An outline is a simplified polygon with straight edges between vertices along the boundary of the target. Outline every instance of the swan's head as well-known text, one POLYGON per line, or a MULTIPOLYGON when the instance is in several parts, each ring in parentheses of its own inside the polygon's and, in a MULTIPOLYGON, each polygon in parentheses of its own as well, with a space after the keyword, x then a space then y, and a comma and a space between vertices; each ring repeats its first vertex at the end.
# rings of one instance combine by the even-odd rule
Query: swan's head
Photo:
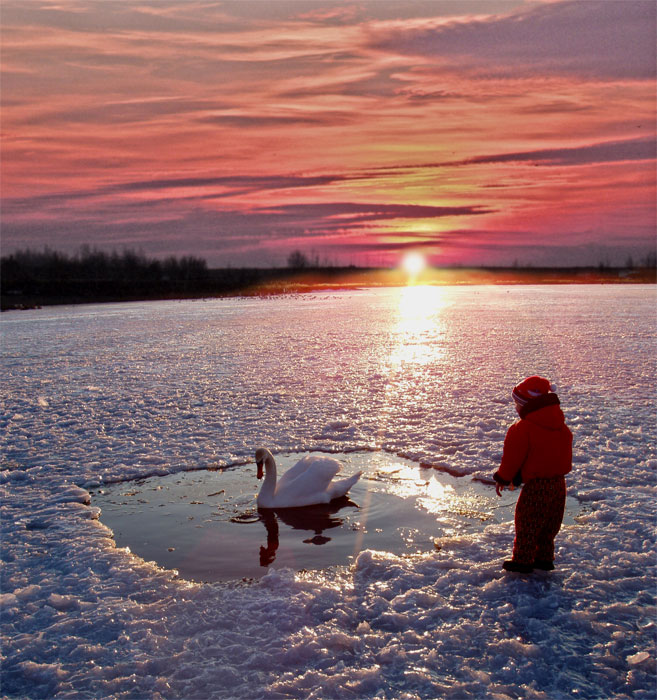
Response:
POLYGON ((257 467, 257 478, 262 479, 264 474, 263 467, 265 460, 272 454, 265 448, 257 448, 255 455, 255 459, 257 467))

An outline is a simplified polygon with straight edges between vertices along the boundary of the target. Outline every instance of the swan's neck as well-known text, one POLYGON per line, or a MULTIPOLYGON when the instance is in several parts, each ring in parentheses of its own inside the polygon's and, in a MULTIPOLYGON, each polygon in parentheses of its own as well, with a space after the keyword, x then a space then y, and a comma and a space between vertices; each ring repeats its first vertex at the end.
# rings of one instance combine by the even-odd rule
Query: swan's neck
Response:
POLYGON ((268 455, 265 460, 265 476, 258 497, 258 504, 266 507, 270 505, 273 501, 276 487, 277 477, 276 463, 272 455, 268 455))

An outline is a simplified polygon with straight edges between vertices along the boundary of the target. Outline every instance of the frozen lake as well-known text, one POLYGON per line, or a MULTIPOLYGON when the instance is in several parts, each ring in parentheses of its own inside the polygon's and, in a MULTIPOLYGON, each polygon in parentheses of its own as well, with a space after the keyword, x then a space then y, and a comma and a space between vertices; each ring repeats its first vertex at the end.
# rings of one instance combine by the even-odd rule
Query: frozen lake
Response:
MULTIPOLYGON (((10 698, 82 697, 223 698, 440 697, 653 698, 655 678, 655 315, 655 286, 582 286, 406 288, 327 293, 285 297, 63 307, 2 314, 2 576, 3 692, 10 698), (228 472, 252 461, 255 447, 266 444, 276 455, 315 452, 379 456, 429 474, 482 488, 498 464, 506 428, 515 418, 508 394, 518 380, 536 372, 555 382, 575 441, 575 463, 566 483, 577 507, 557 539, 557 571, 524 579, 500 571, 513 543, 512 494, 505 494, 506 516, 469 524, 456 506, 436 512, 443 492, 386 493, 395 480, 390 473, 378 479, 385 496, 420 500, 426 515, 436 527, 441 549, 412 545, 403 553, 380 541, 340 564, 274 567, 253 583, 195 583, 118 545, 95 500, 102 492, 157 478, 166 482, 228 472), (441 531, 441 516, 453 523, 441 531)), ((237 524, 238 528, 260 527, 264 546, 267 528, 260 522, 237 524)), ((362 484, 378 472, 374 460, 362 484)), ((302 543, 316 554, 327 547, 302 543)), ((282 539, 276 564, 285 562, 282 539)))

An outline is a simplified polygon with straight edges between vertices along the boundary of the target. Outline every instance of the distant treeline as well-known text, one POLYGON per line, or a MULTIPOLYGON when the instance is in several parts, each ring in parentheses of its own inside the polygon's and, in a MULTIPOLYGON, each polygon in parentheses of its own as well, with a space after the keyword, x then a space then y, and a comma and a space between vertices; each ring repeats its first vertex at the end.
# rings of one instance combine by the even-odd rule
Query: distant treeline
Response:
MULTIPOLYGON (((84 247, 76 254, 71 256, 47 248, 42 251, 23 250, 1 258, 1 310, 33 308, 44 305, 161 299, 215 297, 236 294, 273 294, 310 291, 318 289, 407 285, 405 274, 398 269, 319 266, 319 260, 295 251, 288 257, 288 268, 242 268, 208 269, 205 260, 190 256, 160 260, 147 258, 143 253, 132 250, 109 253, 84 247)), ((579 283, 654 283, 656 279, 655 256, 650 254, 636 266, 630 259, 626 266, 617 268, 605 265, 586 268, 531 268, 514 266, 510 268, 427 268, 421 281, 428 284, 556 284, 579 283)))
POLYGON ((254 268, 209 270, 205 260, 191 256, 171 257, 162 260, 147 258, 141 251, 127 250, 109 253, 84 247, 76 255, 70 255, 49 249, 38 251, 26 249, 0 258, 2 309, 25 308, 48 304, 55 304, 212 296, 241 292, 260 285, 285 279, 291 270, 254 268))
POLYGON ((23 250, 1 258, 1 284, 3 296, 20 295, 96 298, 118 298, 147 296, 171 292, 183 292, 206 279, 208 274, 206 261, 191 256, 180 258, 171 257, 161 261, 147 258, 143 253, 132 250, 111 253, 83 248, 77 255, 71 256, 48 249, 41 251, 23 250))

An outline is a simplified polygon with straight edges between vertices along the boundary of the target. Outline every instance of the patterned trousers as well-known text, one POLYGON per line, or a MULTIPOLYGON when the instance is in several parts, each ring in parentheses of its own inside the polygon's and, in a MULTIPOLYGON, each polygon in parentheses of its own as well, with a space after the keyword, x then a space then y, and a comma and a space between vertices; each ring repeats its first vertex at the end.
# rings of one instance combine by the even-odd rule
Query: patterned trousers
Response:
POLYGON ((535 561, 554 561, 554 540, 561 527, 565 507, 566 489, 564 476, 558 476, 544 479, 533 479, 523 485, 515 510, 515 537, 513 551, 513 561, 530 565, 535 561))

